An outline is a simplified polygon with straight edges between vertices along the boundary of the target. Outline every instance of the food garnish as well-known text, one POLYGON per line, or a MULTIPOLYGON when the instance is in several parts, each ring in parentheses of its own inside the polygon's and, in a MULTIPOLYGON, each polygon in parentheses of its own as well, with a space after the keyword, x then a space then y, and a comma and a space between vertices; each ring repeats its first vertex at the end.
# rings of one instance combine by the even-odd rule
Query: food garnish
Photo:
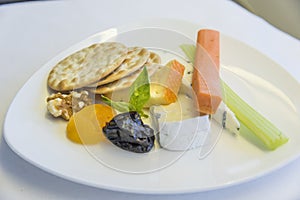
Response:
POLYGON ((130 94, 129 92, 130 98, 129 103, 134 106, 137 112, 142 113, 142 115, 144 115, 142 111, 143 108, 146 102, 149 100, 150 96, 150 86, 148 73, 147 68, 144 67, 142 72, 133 83, 130 87, 130 94))
POLYGON ((143 123, 139 114, 134 111, 130 111, 132 112, 127 112, 116 115, 103 129, 103 132, 108 139, 114 144, 119 147, 125 150, 137 153, 145 153, 150 151, 154 145, 155 138, 153 129, 149 126, 143 123))
POLYGON ((102 104, 95 104, 87 106, 80 111, 74 114, 70 119, 67 125, 66 131, 67 133, 67 138, 76 143, 81 144, 96 144, 100 142, 105 140, 105 137, 102 132, 102 129, 105 125, 108 122, 112 119, 115 114, 114 110, 110 106, 102 104))
POLYGON ((149 100, 150 96, 150 87, 148 73, 146 67, 144 67, 142 71, 137 78, 130 87, 130 99, 128 103, 126 102, 119 102, 113 101, 106 97, 102 95, 102 100, 109 105, 113 107, 121 112, 133 111, 137 111, 142 116, 148 117, 147 116, 142 110, 146 102, 149 100))

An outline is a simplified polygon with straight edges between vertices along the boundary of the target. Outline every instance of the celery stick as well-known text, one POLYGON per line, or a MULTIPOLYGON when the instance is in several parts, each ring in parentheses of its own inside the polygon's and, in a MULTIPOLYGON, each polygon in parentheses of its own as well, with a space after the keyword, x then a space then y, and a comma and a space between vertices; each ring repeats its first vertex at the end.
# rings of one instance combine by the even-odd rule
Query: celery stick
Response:
MULTIPOLYGON (((259 138, 268 149, 273 150, 280 146, 284 144, 288 141, 288 138, 276 127, 268 120, 255 110, 243 100, 222 80, 223 92, 224 90, 224 96, 223 100, 229 108, 233 111, 235 115, 243 126, 247 127, 253 134, 259 138)), ((190 61, 194 61, 196 49, 195 45, 184 44, 179 46, 186 55, 190 61)), ((240 132, 244 131, 241 127, 240 132)))
POLYGON ((268 120, 260 114, 239 97, 226 83, 222 82, 223 88, 225 94, 223 100, 229 108, 233 111, 240 122, 242 123, 265 144, 268 149, 273 150, 280 146, 288 141, 288 138, 276 127, 268 120))
POLYGON ((181 45, 180 46, 180 47, 185 54, 189 60, 190 61, 193 63, 194 63, 194 60, 196 51, 196 47, 193 45, 187 44, 183 44, 181 45))

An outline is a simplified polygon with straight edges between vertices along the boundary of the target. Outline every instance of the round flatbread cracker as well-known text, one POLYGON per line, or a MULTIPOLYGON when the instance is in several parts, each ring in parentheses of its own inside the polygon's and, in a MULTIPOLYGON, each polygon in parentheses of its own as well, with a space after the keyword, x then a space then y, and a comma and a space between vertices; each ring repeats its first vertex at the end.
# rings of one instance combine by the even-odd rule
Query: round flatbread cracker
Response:
MULTIPOLYGON (((142 72, 143 68, 140 68, 140 69, 125 77, 116 81, 106 84, 90 90, 92 93, 99 94, 105 94, 114 92, 119 91, 124 89, 129 88, 139 75, 142 72)), ((148 64, 144 66, 147 68, 149 77, 153 75, 155 72, 163 67, 163 65, 157 64, 148 64)))
POLYGON ((53 67, 49 74, 48 79, 48 86, 53 89, 57 91, 66 91, 75 89, 83 87, 95 82, 100 79, 106 76, 116 69, 123 62, 126 57, 128 51, 127 47, 120 43, 114 42, 105 42, 103 43, 97 43, 76 52, 65 58, 53 67))
POLYGON ((151 51, 150 50, 150 55, 148 59, 147 63, 153 63, 160 64, 161 63, 161 59, 159 55, 158 54, 151 51))
POLYGON ((148 61, 150 54, 150 53, 147 49, 140 47, 130 47, 129 46, 127 55, 125 59, 121 65, 114 71, 109 75, 101 80, 97 83, 97 86, 99 86, 118 80, 130 74, 139 69, 148 61))

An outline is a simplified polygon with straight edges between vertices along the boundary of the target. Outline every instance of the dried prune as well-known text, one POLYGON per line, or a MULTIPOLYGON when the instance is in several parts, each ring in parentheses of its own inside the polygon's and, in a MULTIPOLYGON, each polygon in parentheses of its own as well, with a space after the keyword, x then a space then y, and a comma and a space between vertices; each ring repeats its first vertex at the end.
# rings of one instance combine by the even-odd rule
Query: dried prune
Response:
POLYGON ((150 151, 154 145, 155 136, 154 135, 154 130, 149 126, 143 123, 139 114, 133 110, 129 112, 123 113, 117 115, 109 122, 103 128, 103 132, 106 137, 114 144, 119 147, 125 150, 138 153, 145 153, 150 151))

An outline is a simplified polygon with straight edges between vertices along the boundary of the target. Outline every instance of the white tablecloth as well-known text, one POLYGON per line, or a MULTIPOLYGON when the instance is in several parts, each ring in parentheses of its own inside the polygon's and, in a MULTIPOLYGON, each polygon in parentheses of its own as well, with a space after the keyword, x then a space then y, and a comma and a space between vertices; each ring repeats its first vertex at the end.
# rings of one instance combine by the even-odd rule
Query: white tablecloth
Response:
MULTIPOLYGON (((300 41, 278 30, 259 18, 230 1, 222 0, 188 0, 184 1, 176 0, 130 0, 124 1, 118 0, 70 1, 45 1, 4 5, 0 6, 0 86, 1 98, 0 109, 1 131, 7 109, 17 92, 31 75, 52 57, 79 41, 95 33, 111 27, 123 25, 143 19, 156 18, 172 18, 185 20, 217 29, 226 34, 240 40, 264 53, 282 66, 300 82, 300 41)), ((284 167, 256 180, 223 189, 199 193, 176 195, 151 195, 131 194, 98 189, 71 182, 49 174, 26 162, 12 151, 1 136, 0 151, 0 200, 11 200, 72 199, 175 199, 229 199, 233 200, 260 199, 300 199, 300 158, 284 167)))

